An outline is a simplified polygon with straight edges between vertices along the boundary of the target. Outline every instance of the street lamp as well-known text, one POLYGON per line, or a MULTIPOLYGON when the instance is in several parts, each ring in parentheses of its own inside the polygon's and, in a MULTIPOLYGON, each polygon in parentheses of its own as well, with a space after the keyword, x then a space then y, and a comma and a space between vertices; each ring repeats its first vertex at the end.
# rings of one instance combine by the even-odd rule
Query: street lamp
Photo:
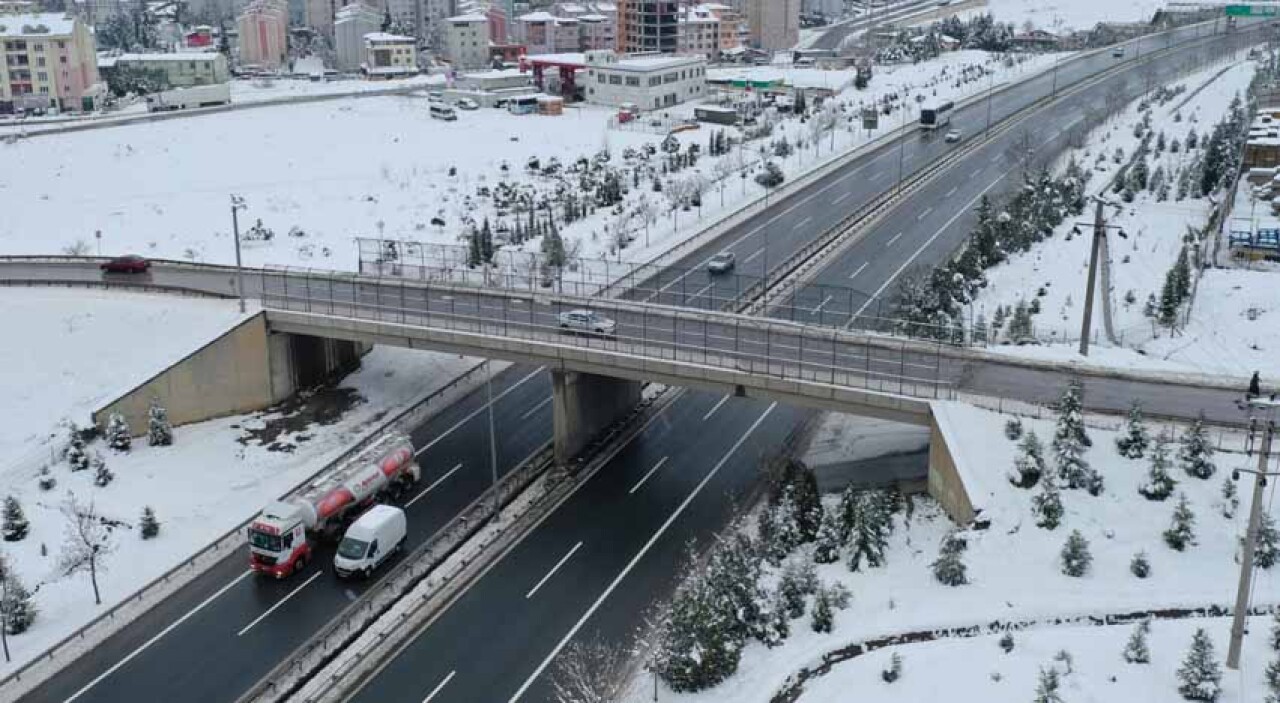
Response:
MULTIPOLYGON (((1095 220, 1093 224, 1094 232, 1091 249, 1090 262, 1087 278, 1087 286, 1083 316, 1079 353, 1083 356, 1087 356, 1089 349, 1089 339, 1098 265, 1100 250, 1104 243, 1107 229, 1116 228, 1121 238, 1128 239, 1127 235, 1121 227, 1114 225, 1106 225, 1103 219, 1103 207, 1107 202, 1101 198, 1095 196, 1096 206, 1095 220)), ((1081 234, 1080 223, 1073 227, 1072 233, 1077 235, 1081 234)))
MULTIPOLYGON (((1274 412, 1280 405, 1279 401, 1260 398, 1250 398, 1245 402, 1250 408, 1267 410, 1268 416, 1264 427, 1257 469, 1236 469, 1232 471, 1232 480, 1238 480, 1241 473, 1252 474, 1255 478, 1250 514, 1244 542, 1237 596, 1231 631, 1226 666, 1231 669, 1238 670, 1245 627, 1245 618, 1251 590, 1255 551, 1261 520, 1263 493, 1268 477, 1280 476, 1280 472, 1267 471, 1271 446, 1275 430, 1274 412)), ((1250 419, 1250 440, 1255 428, 1255 421, 1250 419)))
POLYGON ((986 125, 984 135, 984 139, 989 139, 992 115, 992 100, 994 88, 994 82, 995 70, 991 69, 989 73, 989 82, 987 106, 986 125))
POLYGON ((486 370, 486 388, 488 416, 491 472, 491 483, 493 487, 494 495, 493 515, 496 521, 500 506, 500 493, 497 489, 498 479, 494 415, 492 388, 492 360, 487 360, 485 364, 486 370))
POLYGON ((238 227, 238 211, 248 207, 241 196, 232 194, 230 198, 231 202, 231 212, 233 223, 233 236, 235 248, 236 272, 236 286, 239 299, 239 311, 243 314, 246 310, 244 294, 244 285, 240 243, 238 227))

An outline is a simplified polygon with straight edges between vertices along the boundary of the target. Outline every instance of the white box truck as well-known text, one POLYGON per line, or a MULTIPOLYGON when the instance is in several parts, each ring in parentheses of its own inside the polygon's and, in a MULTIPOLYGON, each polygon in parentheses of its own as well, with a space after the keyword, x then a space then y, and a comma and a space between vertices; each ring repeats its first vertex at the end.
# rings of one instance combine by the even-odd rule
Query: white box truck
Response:
POLYGON ((168 90, 146 96, 148 112, 166 111, 225 104, 231 101, 229 83, 221 83, 168 90))
POLYGON ((358 518, 347 530, 337 549, 334 559, 335 572, 341 577, 359 576, 365 579, 390 556, 402 549, 406 536, 406 517, 404 511, 396 507, 380 504, 373 507, 358 518))

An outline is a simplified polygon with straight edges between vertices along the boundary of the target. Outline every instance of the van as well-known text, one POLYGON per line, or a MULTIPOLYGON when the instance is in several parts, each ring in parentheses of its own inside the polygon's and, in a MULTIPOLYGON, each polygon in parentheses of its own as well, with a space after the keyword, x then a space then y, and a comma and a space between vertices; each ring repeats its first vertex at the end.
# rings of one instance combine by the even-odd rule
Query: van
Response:
POLYGON ((453 121, 457 119, 456 113, 452 107, 444 103, 433 102, 429 104, 429 111, 430 117, 447 121, 453 121))
POLYGON ((366 578, 391 555, 401 550, 406 538, 406 518, 403 510, 389 505, 376 505, 361 516, 347 529, 334 557, 334 568, 339 577, 349 577, 355 575, 366 578))

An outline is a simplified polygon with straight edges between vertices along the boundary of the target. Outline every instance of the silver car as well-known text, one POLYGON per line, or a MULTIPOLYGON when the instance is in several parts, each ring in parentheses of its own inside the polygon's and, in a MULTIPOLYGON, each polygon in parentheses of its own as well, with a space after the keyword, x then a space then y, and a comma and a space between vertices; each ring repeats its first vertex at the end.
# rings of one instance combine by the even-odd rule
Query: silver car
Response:
POLYGON ((728 272, 734 268, 736 261, 735 255, 731 252, 719 252, 707 261, 707 270, 711 273, 715 274, 728 272))
POLYGON ((607 336, 612 336, 616 333, 617 322, 590 310, 580 309, 560 313, 558 317, 559 327, 564 330, 607 336))

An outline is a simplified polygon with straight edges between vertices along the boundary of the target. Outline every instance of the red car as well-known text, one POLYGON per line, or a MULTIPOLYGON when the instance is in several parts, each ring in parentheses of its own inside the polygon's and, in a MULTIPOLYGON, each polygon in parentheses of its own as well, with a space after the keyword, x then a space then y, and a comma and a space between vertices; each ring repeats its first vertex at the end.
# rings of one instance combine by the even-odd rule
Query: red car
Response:
POLYGON ((149 270, 150 262, 146 259, 137 255, 126 255, 114 258, 106 262, 102 263, 100 267, 103 272, 110 273, 145 273, 149 270))

